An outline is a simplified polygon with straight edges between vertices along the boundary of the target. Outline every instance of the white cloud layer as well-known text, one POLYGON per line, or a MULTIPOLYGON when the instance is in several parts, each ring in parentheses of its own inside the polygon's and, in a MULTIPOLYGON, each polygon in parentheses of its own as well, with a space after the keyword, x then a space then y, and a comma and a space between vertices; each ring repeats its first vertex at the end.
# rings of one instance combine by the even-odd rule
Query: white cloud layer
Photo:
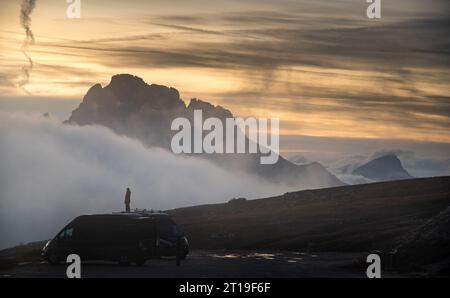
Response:
POLYGON ((120 136, 103 127, 91 126, 82 127, 65 125, 37 114, 12 113, 0 113, 0 248, 23 242, 46 239, 53 236, 63 225, 79 214, 118 211, 123 210, 123 199, 126 187, 130 187, 132 192, 132 208, 163 209, 209 203, 224 202, 234 197, 256 198, 278 194, 290 190, 285 186, 271 184, 249 175, 228 172, 205 160, 193 157, 176 156, 165 150, 144 147, 139 141, 120 136))

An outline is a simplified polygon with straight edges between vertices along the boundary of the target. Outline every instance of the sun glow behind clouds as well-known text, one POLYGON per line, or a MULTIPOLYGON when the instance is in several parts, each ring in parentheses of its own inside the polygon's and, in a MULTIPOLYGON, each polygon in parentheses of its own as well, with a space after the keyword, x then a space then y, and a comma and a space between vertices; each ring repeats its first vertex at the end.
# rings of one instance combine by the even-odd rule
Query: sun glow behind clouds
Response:
MULTIPOLYGON (((28 49, 35 63, 27 89, 32 95, 80 99, 93 84, 99 82, 106 86, 112 75, 119 73, 132 73, 151 83, 163 84, 177 88, 185 101, 195 96, 227 107, 237 116, 276 117, 281 119, 281 134, 376 138, 393 137, 427 141, 450 142, 450 135, 448 131, 450 108, 447 98, 450 92, 448 56, 440 47, 448 38, 440 14, 439 1, 432 1, 425 7, 415 0, 384 5, 385 16, 378 22, 369 22, 362 13, 366 4, 356 0, 337 3, 319 1, 227 1, 151 1, 83 1, 81 20, 65 19, 65 1, 39 1, 32 17, 32 26, 37 43, 28 49)), ((2 3, 2 30, 0 34, 0 91, 3 96, 25 95, 16 87, 17 74, 26 61, 20 51, 23 35, 18 22, 18 5, 2 3)))

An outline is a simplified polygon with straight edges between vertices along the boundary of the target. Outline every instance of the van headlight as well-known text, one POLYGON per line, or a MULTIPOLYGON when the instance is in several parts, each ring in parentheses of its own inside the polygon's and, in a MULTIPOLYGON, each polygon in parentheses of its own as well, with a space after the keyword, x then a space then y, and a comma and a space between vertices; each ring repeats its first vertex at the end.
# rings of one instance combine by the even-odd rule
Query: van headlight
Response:
POLYGON ((51 242, 51 240, 48 240, 44 246, 42 250, 45 251, 47 250, 51 242))

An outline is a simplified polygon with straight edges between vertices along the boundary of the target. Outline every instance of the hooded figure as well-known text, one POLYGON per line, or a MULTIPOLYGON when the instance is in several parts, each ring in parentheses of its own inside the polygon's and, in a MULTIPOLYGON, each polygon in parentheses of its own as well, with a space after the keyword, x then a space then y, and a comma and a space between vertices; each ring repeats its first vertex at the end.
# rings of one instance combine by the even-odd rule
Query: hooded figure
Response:
POLYGON ((126 211, 126 212, 130 212, 130 206, 131 192, 129 188, 127 188, 126 191, 124 203, 125 203, 126 211))

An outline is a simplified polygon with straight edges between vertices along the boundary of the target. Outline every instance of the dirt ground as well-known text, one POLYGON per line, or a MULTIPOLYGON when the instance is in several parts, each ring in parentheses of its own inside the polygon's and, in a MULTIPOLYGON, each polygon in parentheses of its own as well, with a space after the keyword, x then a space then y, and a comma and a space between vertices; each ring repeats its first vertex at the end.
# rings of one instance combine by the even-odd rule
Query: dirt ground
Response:
MULTIPOLYGON (((145 265, 140 267, 132 265, 128 266, 121 266, 112 262, 82 262, 81 271, 81 276, 89 278, 111 277, 140 278, 287 278, 319 278, 323 277, 344 278, 365 278, 365 268, 355 265, 358 260, 365 257, 365 253, 321 253, 317 254, 300 252, 270 251, 209 250, 207 251, 193 251, 186 260, 181 262, 181 266, 177 267, 174 259, 167 258, 147 261, 145 265)), ((64 278, 67 265, 63 264, 53 266, 41 261, 33 261, 14 264, 12 268, 0 270, 0 277, 6 278, 11 277, 38 278, 64 278)), ((390 271, 389 273, 382 273, 382 277, 403 277, 390 271)))

